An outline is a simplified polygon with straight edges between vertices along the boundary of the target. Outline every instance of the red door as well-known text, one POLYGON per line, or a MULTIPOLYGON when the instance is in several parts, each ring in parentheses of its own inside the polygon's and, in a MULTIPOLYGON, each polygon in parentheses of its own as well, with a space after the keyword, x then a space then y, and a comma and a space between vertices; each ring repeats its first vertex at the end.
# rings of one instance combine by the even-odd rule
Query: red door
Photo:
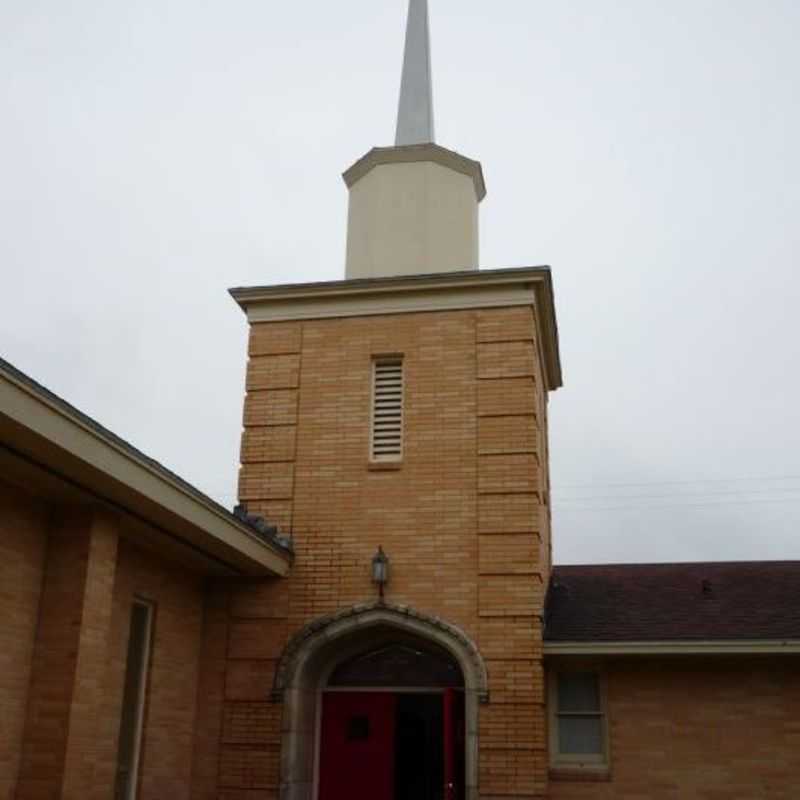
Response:
POLYGON ((319 800, 393 800, 394 788, 394 741, 396 697, 392 694, 377 692, 328 692, 323 695, 321 734, 320 787, 319 800))

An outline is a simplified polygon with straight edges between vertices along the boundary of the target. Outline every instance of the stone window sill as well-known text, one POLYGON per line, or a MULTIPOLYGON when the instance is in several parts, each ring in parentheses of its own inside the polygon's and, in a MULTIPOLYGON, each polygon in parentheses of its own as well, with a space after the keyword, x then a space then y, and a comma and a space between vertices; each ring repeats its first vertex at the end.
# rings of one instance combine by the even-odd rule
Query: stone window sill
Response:
POLYGON ((402 469, 403 463, 402 461, 388 461, 386 462, 368 462, 368 470, 377 472, 388 471, 396 471, 402 469))
POLYGON ((569 766, 550 767, 549 774, 550 780, 558 782, 607 782, 611 781, 611 776, 610 769, 606 766, 593 766, 589 767, 569 766))

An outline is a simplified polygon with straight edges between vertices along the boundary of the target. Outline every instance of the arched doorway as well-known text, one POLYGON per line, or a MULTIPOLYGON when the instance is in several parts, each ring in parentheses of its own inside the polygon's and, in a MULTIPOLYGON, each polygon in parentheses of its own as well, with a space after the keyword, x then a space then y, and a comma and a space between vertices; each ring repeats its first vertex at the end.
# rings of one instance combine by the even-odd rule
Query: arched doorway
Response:
POLYGON ((378 604, 353 608, 312 623, 292 638, 279 663, 275 683, 275 699, 284 699, 281 794, 287 800, 361 800, 362 795, 370 800, 475 800, 477 796, 477 728, 478 704, 487 700, 487 678, 484 664, 472 641, 457 627, 407 608, 378 604), (446 777, 452 776, 450 794, 445 793, 446 777), (419 738, 427 744, 423 756, 419 738))
POLYGON ((371 643, 368 649, 335 666, 323 691, 319 746, 319 800, 464 800, 464 681, 460 667, 449 653, 421 640, 396 634, 379 644, 371 643))

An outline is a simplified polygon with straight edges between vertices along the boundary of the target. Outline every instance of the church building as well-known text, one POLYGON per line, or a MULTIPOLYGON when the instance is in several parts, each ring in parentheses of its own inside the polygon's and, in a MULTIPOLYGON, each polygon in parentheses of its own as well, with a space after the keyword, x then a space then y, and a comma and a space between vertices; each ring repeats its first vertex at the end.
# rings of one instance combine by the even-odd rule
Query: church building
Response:
POLYGON ((800 794, 800 562, 781 562, 561 567, 553 566, 547 405, 562 383, 554 291, 550 268, 479 269, 479 207, 487 192, 482 165, 435 142, 427 0, 410 0, 395 146, 374 148, 343 173, 349 196, 345 278, 339 281, 231 289, 249 327, 238 508, 231 513, 4 361, 0 371, 0 800, 642 800, 795 800, 800 794))

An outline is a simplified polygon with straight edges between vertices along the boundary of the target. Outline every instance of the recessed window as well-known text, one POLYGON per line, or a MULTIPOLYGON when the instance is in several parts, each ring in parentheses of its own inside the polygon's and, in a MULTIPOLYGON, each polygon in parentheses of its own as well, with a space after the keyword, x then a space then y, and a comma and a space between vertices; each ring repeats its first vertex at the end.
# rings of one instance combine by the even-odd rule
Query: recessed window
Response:
POLYGON ((373 462, 399 462, 403 455, 403 416, 404 374, 402 357, 393 357, 377 358, 373 360, 372 404, 370 450, 370 457, 373 462))
POLYGON ((606 719, 601 679, 599 674, 591 672, 560 672, 555 675, 551 687, 551 760, 554 766, 575 767, 603 767, 607 766, 606 719))
POLYGON ((152 634, 153 604, 136 599, 132 604, 125 676, 118 744, 118 753, 115 797, 124 800, 134 800, 137 794, 148 675, 152 634))

